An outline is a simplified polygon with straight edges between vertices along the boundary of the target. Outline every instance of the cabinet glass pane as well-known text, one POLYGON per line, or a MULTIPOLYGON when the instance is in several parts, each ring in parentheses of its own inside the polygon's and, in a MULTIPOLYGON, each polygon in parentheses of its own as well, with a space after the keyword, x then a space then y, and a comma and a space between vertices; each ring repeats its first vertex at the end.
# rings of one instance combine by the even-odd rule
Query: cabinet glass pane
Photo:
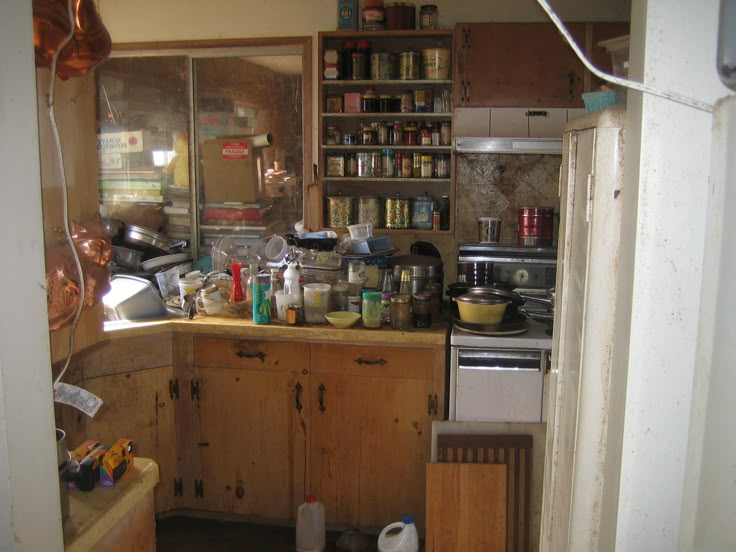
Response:
MULTIPOLYGON (((185 56, 164 56, 145 58, 111 58, 102 63, 96 70, 97 90, 97 117, 99 164, 99 189, 103 213, 128 225, 133 224, 164 233, 173 239, 189 239, 191 232, 189 201, 189 168, 187 139, 189 128, 189 106, 188 61, 185 56)), ((123 245, 122 236, 113 236, 113 245, 123 245)))

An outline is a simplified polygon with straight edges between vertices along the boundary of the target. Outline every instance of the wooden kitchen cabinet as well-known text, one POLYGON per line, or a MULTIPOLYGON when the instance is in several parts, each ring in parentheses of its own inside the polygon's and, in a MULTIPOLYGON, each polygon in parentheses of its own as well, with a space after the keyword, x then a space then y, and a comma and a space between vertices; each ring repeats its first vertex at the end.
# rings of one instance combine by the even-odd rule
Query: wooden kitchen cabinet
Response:
POLYGON ((194 342, 194 370, 193 391, 197 406, 199 433, 192 445, 199 457, 200 474, 193 474, 195 487, 194 507, 214 512, 238 514, 274 520, 294 520, 297 506, 304 500, 308 400, 305 380, 309 372, 309 345, 300 343, 277 343, 246 340, 199 337, 194 342))
POLYGON ((362 527, 382 527, 406 514, 414 514, 418 527, 424 528, 425 463, 429 461, 431 444, 431 421, 441 418, 444 410, 442 387, 444 380, 444 348, 428 349, 370 346, 337 346, 330 344, 312 344, 311 349, 312 376, 310 393, 314 395, 310 412, 310 478, 308 490, 325 504, 327 523, 356 525, 362 527))
POLYGON ((70 371, 73 383, 100 397, 104 402, 94 417, 89 417, 69 407, 61 407, 62 428, 67 432, 67 447, 74 449, 88 439, 98 440, 110 446, 122 437, 134 440, 134 455, 153 459, 159 466, 160 482, 154 491, 156 513, 172 510, 175 504, 174 483, 177 472, 175 417, 175 399, 169 391, 173 378, 170 339, 152 336, 106 342, 79 355, 70 371))
MULTIPOLYGON (((453 94, 456 107, 583 107, 582 93, 593 90, 600 82, 592 77, 552 23, 460 23, 455 26, 453 94)), ((566 27, 587 55, 593 59, 602 70, 610 72, 612 64, 610 57, 596 45, 599 41, 628 33, 628 23, 566 23, 566 27)))

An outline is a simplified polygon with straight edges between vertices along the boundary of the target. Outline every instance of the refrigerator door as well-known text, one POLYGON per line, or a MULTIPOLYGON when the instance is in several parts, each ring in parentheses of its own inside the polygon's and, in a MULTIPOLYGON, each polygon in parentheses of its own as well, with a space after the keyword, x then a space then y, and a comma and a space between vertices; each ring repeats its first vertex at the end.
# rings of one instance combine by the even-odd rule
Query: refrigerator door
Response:
POLYGON ((557 290, 548 409, 540 551, 608 549, 600 541, 609 534, 602 525, 608 523, 606 513, 616 506, 620 458, 608 452, 620 446, 623 418, 610 415, 613 381, 612 362, 622 204, 624 124, 625 110, 621 105, 575 119, 568 124, 563 139, 563 157, 560 184, 561 203, 556 290, 557 290))

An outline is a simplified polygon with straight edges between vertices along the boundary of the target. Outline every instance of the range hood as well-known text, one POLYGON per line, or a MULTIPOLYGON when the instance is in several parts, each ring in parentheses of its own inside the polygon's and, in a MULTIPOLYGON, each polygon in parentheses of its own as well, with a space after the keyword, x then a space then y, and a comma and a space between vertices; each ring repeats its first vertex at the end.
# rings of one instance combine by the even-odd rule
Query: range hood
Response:
POLYGON ((456 137, 454 140, 453 150, 457 153, 504 153, 527 154, 562 154, 562 138, 521 138, 499 137, 456 137))

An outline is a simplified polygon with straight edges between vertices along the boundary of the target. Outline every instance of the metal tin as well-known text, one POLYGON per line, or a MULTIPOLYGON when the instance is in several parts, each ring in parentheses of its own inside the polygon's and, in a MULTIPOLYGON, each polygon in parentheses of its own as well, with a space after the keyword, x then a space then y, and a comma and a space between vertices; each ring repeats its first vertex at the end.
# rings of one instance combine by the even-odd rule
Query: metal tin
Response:
POLYGON ((256 274, 253 278, 252 289, 253 305, 252 303, 253 313, 253 320, 254 324, 269 324, 271 321, 271 310, 269 290, 270 288, 270 274, 256 274))
POLYGON ((344 228, 352 224, 353 212, 353 197, 339 195, 337 196, 327 196, 327 227, 344 228))
POLYGON ((404 51, 399 54, 399 80, 417 80, 420 78, 421 60, 421 55, 417 52, 410 50, 404 51))
POLYGON ((406 90, 401 93, 400 100, 400 113, 410 113, 414 111, 414 98, 413 94, 411 90, 406 90))
POLYGON ((551 246, 553 242, 554 208, 550 207, 521 207, 518 211, 518 245, 529 246, 551 246))
POLYGON ((429 195, 426 194, 415 199, 413 203, 412 223, 412 227, 416 229, 431 230, 432 228, 432 215, 437 206, 437 202, 429 195))
POLYGON ((375 228, 380 228, 382 223, 381 218, 381 200, 375 196, 362 196, 358 198, 358 224, 371 224, 375 228))
POLYGON ((362 30, 369 31, 383 30, 385 28, 384 21, 385 18, 383 2, 372 2, 374 3, 366 2, 366 4, 362 11, 362 30))
POLYGON ((392 80, 395 70, 395 55, 388 52, 376 52, 371 54, 371 80, 392 80))
POLYGON ((410 203, 409 199, 400 197, 398 194, 385 200, 385 227, 391 229, 408 229, 410 221, 410 203))

